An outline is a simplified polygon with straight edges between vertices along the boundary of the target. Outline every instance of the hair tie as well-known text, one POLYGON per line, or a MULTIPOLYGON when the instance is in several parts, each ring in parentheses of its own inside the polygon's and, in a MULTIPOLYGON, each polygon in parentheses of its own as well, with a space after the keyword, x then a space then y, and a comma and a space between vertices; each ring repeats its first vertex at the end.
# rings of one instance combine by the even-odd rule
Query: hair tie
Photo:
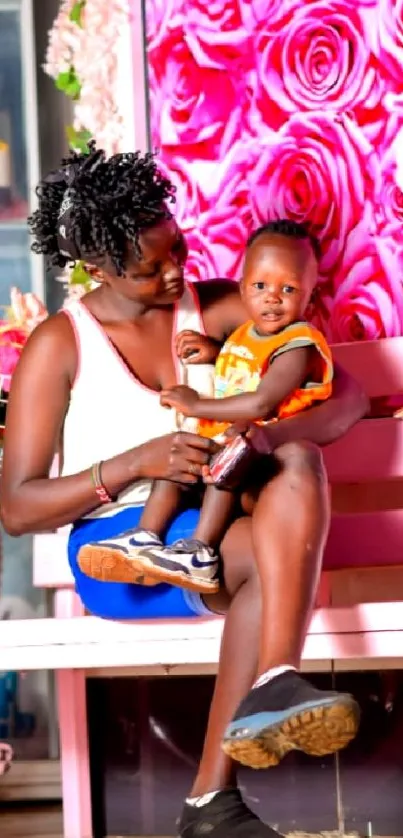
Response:
POLYGON ((75 189, 67 185, 59 211, 57 226, 57 232, 58 248, 61 254, 66 257, 75 261, 80 259, 80 253, 74 239, 73 227, 74 213, 74 205, 75 189))
POLYGON ((59 252, 69 260, 75 261, 80 259, 80 253, 74 239, 73 227, 75 196, 74 181, 77 174, 77 165, 73 163, 52 172, 45 178, 45 182, 56 184, 66 187, 60 207, 57 221, 56 234, 59 252))

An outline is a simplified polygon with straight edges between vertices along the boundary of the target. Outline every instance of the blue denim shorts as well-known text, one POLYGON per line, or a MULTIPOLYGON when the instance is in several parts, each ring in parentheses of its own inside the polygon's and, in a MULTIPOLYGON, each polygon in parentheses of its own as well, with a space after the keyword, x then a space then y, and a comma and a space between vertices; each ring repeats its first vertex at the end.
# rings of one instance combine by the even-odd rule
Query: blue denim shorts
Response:
MULTIPOLYGON (((77 592, 85 608, 94 615, 108 619, 128 620, 133 619, 181 618, 200 616, 218 616, 205 605, 200 594, 166 584, 161 584, 154 587, 144 587, 133 584, 105 582, 92 579, 81 572, 77 560, 79 550, 85 544, 113 538, 138 525, 144 507, 125 507, 110 516, 81 519, 75 523, 69 537, 68 550, 69 563, 74 577, 77 592)), ((166 540, 168 544, 181 538, 188 538, 195 530, 199 516, 199 509, 188 509, 177 516, 170 528, 166 540)))

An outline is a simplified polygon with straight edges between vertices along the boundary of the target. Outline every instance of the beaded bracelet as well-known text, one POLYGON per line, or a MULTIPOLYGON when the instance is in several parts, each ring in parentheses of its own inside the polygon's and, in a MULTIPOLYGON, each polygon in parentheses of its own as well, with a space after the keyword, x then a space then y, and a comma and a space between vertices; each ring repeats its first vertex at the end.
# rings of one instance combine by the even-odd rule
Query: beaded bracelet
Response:
POLYGON ((102 504, 111 503, 112 499, 106 489, 102 481, 101 472, 102 461, 93 464, 91 468, 91 479, 97 495, 102 504))

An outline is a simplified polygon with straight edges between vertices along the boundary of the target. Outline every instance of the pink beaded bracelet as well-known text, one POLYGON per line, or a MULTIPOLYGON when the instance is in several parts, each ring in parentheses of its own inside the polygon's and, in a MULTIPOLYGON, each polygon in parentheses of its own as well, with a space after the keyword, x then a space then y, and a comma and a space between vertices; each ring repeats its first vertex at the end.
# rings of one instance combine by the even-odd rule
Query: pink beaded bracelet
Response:
POLYGON ((101 503, 104 504, 111 503, 112 499, 106 489, 102 481, 101 472, 102 461, 94 464, 91 469, 91 479, 95 489, 95 491, 101 503))

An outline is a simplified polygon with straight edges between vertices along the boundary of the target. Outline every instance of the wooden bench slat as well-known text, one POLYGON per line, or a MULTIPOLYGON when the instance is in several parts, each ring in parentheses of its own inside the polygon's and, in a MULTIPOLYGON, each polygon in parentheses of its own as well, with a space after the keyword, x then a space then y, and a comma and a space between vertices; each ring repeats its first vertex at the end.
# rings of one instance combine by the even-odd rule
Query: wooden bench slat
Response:
POLYGON ((329 539, 325 552, 324 569, 328 569, 375 567, 399 565, 403 565, 403 510, 391 510, 391 511, 336 515, 332 517, 329 539))
MULTIPOLYGON (((89 669, 104 667, 138 667, 217 663, 223 619, 136 622, 130 623, 107 621, 92 617, 70 619, 46 619, 15 621, 0 624, 0 669, 89 669)), ((338 609, 318 609, 312 620, 304 652, 304 658, 317 660, 358 658, 366 650, 368 656, 385 658, 403 656, 403 602, 381 605, 373 603, 338 609)))
POLYGON ((403 393, 403 336, 375 341, 368 341, 353 343, 339 344, 332 347, 334 358, 359 381, 370 398, 375 398, 381 396, 390 396, 403 393))
POLYGON ((394 479, 403 475, 403 421, 398 419, 390 418, 366 419, 356 425, 345 437, 324 449, 324 457, 329 476, 330 482, 364 482, 376 480, 394 479))

